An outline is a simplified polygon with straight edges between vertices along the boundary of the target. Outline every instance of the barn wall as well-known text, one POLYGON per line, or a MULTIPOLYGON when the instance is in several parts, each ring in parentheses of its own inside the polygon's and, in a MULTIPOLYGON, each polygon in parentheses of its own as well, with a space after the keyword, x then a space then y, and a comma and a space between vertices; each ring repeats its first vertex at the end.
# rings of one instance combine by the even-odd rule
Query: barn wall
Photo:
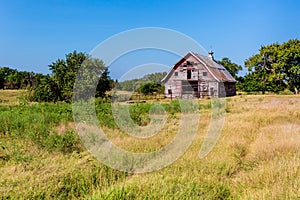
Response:
POLYGON ((224 83, 226 94, 226 96, 232 96, 236 95, 236 83, 232 82, 228 82, 224 83))
POLYGON ((218 97, 219 89, 219 85, 217 81, 210 81, 209 84, 209 89, 208 87, 209 95, 209 96, 216 97, 218 97))

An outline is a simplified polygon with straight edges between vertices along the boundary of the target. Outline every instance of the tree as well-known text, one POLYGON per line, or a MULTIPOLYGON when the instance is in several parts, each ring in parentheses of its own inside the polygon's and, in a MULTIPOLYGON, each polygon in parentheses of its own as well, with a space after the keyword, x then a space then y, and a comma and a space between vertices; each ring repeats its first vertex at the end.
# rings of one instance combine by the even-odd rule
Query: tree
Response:
POLYGON ((8 67, 1 67, 0 70, 0 89, 4 89, 5 82, 6 83, 8 82, 8 78, 10 75, 11 74, 12 74, 17 70, 11 69, 8 67))
POLYGON ((27 86, 32 87, 34 83, 34 78, 35 74, 32 72, 23 71, 19 71, 15 69, 12 69, 8 67, 0 67, 0 89, 4 89, 4 85, 5 86, 11 89, 17 89, 26 88, 27 86))
POLYGON ((5 86, 11 89, 15 89, 19 88, 20 79, 18 71, 16 69, 12 69, 7 67, 2 67, 0 71, 0 83, 1 89, 4 89, 5 86))
POLYGON ((38 79, 40 79, 36 84, 34 90, 33 99, 40 101, 61 101, 70 102, 75 91, 76 93, 76 97, 86 99, 97 96, 103 96, 110 88, 110 79, 108 69, 104 64, 102 60, 93 58, 90 56, 83 53, 75 51, 66 55, 66 59, 59 59, 51 64, 50 63, 49 67, 52 72, 52 74, 48 76, 39 76, 38 79), (77 79, 76 88, 73 87, 77 79), (98 84, 96 84, 96 80, 99 80, 98 84), (45 96, 49 93, 49 97, 45 96), (93 94, 93 96, 89 95, 93 94))
POLYGON ((241 66, 237 64, 232 62, 229 58, 225 57, 220 61, 216 61, 220 64, 226 68, 232 76, 236 79, 238 79, 238 75, 237 77, 238 72, 242 70, 242 66, 241 66))
POLYGON ((141 78, 138 79, 126 80, 122 82, 119 82, 116 86, 117 89, 129 91, 134 91, 141 87, 143 85, 150 82, 154 83, 161 84, 161 80, 165 77, 167 73, 165 72, 158 72, 154 73, 145 75, 141 78))
POLYGON ((103 73, 102 73, 97 85, 96 93, 96 97, 104 97, 106 92, 107 91, 112 90, 110 89, 114 86, 112 84, 113 80, 110 78, 108 69, 106 68, 103 73))
POLYGON ((150 81, 155 83, 159 83, 157 84, 161 83, 161 81, 167 74, 167 72, 155 72, 157 73, 148 74, 144 76, 143 76, 142 80, 146 81, 150 81))
POLYGON ((35 78, 36 78, 36 84, 35 82, 34 92, 31 98, 32 101, 43 102, 54 102, 58 101, 58 96, 59 98, 57 85, 51 77, 50 75, 37 74, 35 78))
POLYGON ((293 91, 297 94, 300 87, 300 40, 295 39, 287 41, 282 44, 275 43, 270 45, 260 47, 259 53, 249 58, 245 61, 245 65, 248 69, 249 73, 248 78, 253 77, 262 92, 268 91, 272 91, 277 92, 286 89, 293 91))
POLYGON ((161 90, 161 85, 156 83, 151 82, 147 82, 149 83, 143 84, 140 88, 140 92, 143 94, 147 95, 152 94, 156 92, 160 92, 161 90))
POLYGON ((70 53, 66 55, 66 60, 60 59, 56 61, 49 65, 49 68, 52 72, 52 79, 56 85, 58 91, 55 92, 58 94, 58 100, 66 101, 70 101, 72 96, 73 87, 76 77, 77 72, 83 62, 86 58, 86 55, 83 53, 78 53, 75 51, 72 53, 70 53))
POLYGON ((32 88, 34 84, 35 77, 35 73, 31 72, 24 71, 20 71, 19 74, 21 79, 20 82, 20 88, 25 88, 27 87, 32 88))
POLYGON ((288 89, 295 92, 295 94, 299 94, 300 82, 300 40, 296 39, 293 39, 280 45, 278 53, 276 62, 274 62, 275 73, 276 73, 278 78, 282 79, 282 81, 287 83, 288 89))
POLYGON ((74 87, 74 92, 76 92, 76 98, 87 100, 93 97, 103 97, 106 95, 106 91, 110 90, 111 88, 111 84, 112 80, 110 79, 109 74, 108 68, 104 65, 103 61, 99 59, 92 58, 88 55, 85 60, 82 64, 80 69, 77 74, 77 78, 76 83, 74 87))

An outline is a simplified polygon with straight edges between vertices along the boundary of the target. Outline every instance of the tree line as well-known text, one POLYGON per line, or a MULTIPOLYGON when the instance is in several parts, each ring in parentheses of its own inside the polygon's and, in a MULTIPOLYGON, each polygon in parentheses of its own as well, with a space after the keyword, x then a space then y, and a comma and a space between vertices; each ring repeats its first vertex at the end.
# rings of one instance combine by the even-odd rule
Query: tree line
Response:
MULTIPOLYGON (((95 97, 104 97, 108 91, 115 87, 120 90, 135 91, 145 94, 163 93, 164 89, 160 81, 166 74, 166 72, 149 74, 139 79, 127 80, 119 83, 110 78, 108 67, 100 60, 83 53, 75 51, 66 55, 65 59, 59 59, 49 65, 51 73, 46 75, 32 72, 20 71, 6 67, 0 67, 0 89, 27 89, 30 101, 63 101, 70 102, 74 91, 73 87, 75 82, 76 78, 80 77, 80 73, 89 72, 89 78, 81 79, 83 87, 77 87, 76 92, 84 94, 88 90, 96 89, 95 97), (98 83, 95 88, 92 84, 96 79, 98 83)), ((237 90, 248 92, 271 92, 278 93, 284 91, 292 92, 298 95, 300 87, 300 40, 293 39, 281 44, 275 43, 261 47, 258 53, 245 60, 244 66, 248 71, 244 77, 238 76, 238 72, 242 70, 242 66, 232 62, 229 58, 223 58, 217 62, 223 65, 232 75, 237 81, 237 90)))
POLYGON ((0 67, 0 89, 23 89, 29 86, 30 87, 32 87, 34 85, 35 79, 36 74, 32 72, 21 71, 15 70, 17 69, 12 69, 8 67, 0 67))
POLYGON ((131 79, 133 80, 127 80, 120 82, 116 84, 116 89, 120 90, 129 91, 133 91, 147 95, 156 93, 159 94, 163 94, 164 92, 164 87, 161 81, 167 74, 167 72, 158 72, 154 73, 145 75, 141 78, 131 79))
POLYGON ((95 97, 102 97, 114 86, 114 81, 110 78, 108 68, 104 64, 102 60, 90 57, 89 55, 79 52, 74 51, 74 52, 67 54, 65 59, 59 59, 49 65, 51 73, 46 75, 38 73, 19 71, 5 67, 0 67, 0 89, 26 89, 28 92, 28 98, 30 101, 45 102, 54 102, 61 101, 70 102, 74 91, 81 93, 83 98, 88 89, 93 89, 93 81, 99 81, 95 88, 95 97), (77 88, 73 88, 76 78, 80 78, 80 73, 84 73, 85 70, 89 77, 81 80, 82 82, 77 88))

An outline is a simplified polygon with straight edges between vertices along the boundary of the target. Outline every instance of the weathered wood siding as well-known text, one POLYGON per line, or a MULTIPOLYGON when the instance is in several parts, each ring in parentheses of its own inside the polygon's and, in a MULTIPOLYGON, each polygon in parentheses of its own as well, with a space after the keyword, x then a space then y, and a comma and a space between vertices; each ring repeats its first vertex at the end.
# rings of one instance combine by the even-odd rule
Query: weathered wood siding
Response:
POLYGON ((172 69, 164 79, 165 89, 165 97, 180 97, 185 98, 196 97, 201 98, 205 96, 222 97, 228 96, 232 96, 236 94, 236 81, 225 68, 214 61, 213 58, 209 58, 198 54, 190 52, 180 60, 172 69))
MULTIPOLYGON (((206 96, 217 95, 219 90, 218 89, 218 85, 213 76, 204 66, 203 63, 199 62, 197 59, 192 56, 188 56, 186 59, 181 62, 177 63, 170 73, 170 77, 165 83, 165 96, 170 98, 172 92, 172 97, 185 97, 187 98, 191 96, 185 93, 182 87, 182 81, 185 80, 191 82, 198 81, 197 91, 194 91, 194 95, 198 97, 202 96, 206 96), (188 72, 190 74, 188 77, 188 72)), ((191 85, 191 89, 193 89, 191 85)))
POLYGON ((232 96, 236 95, 236 84, 232 82, 226 82, 224 83, 226 94, 226 96, 232 96))

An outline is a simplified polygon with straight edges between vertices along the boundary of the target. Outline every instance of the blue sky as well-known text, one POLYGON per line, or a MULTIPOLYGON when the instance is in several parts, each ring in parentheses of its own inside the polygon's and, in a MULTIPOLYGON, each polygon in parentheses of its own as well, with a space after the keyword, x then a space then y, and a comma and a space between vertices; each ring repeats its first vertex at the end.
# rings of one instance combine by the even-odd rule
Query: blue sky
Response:
MULTIPOLYGON (((243 66, 245 59, 258 52, 261 45, 266 45, 276 42, 280 43, 290 39, 299 38, 300 32, 300 0, 229 0, 225 1, 209 0, 188 0, 184 1, 156 0, 145 1, 141 0, 122 1, 112 0, 108 1, 50 0, 41 1, 37 0, 0 0, 0 66, 7 66, 21 70, 32 71, 42 73, 49 73, 48 65, 59 58, 64 58, 65 54, 75 50, 88 53, 92 50, 101 42, 113 35, 129 29, 145 27, 161 27, 176 30, 194 39, 206 49, 213 49, 216 60, 227 56, 233 61, 243 66)), ((112 70, 111 74, 113 78, 118 78, 122 75, 116 70, 112 70)), ((170 57, 164 63, 171 65, 177 62, 170 57)), ((126 65, 121 66, 129 71, 130 59, 126 59, 126 65)))

